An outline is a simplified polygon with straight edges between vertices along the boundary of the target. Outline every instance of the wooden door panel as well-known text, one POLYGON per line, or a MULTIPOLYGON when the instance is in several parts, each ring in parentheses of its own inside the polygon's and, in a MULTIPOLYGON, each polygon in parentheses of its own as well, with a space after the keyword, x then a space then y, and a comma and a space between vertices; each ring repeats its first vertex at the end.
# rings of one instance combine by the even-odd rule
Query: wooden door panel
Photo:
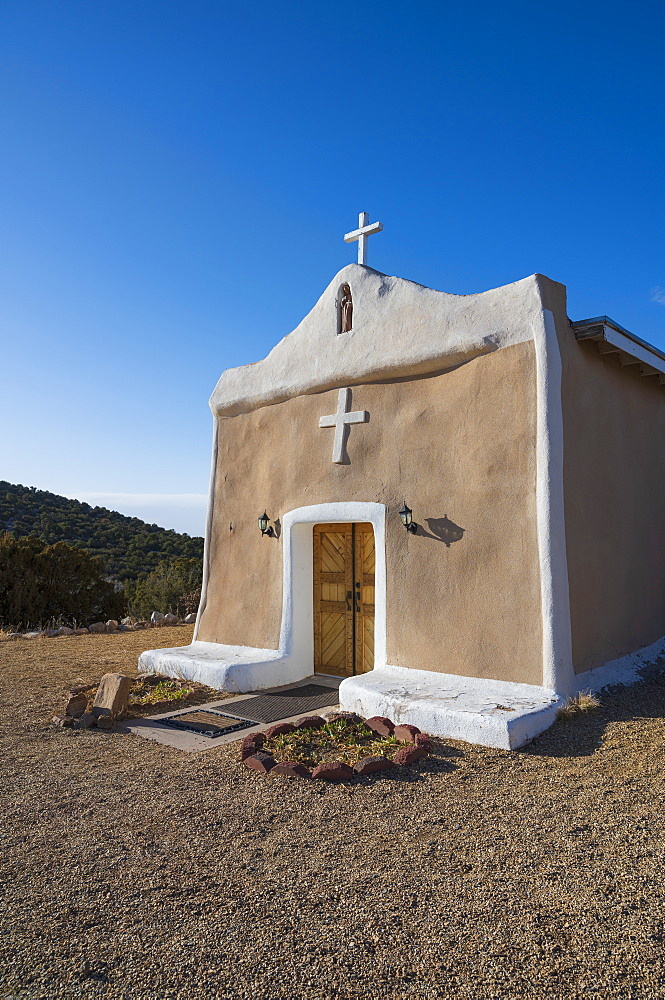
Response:
POLYGON ((350 676, 353 672, 353 605, 346 595, 353 590, 353 533, 351 524, 314 525, 314 669, 319 672, 339 676, 350 676))
POLYGON ((375 542, 372 524, 355 524, 355 569, 354 578, 356 599, 356 640, 355 673, 362 673, 373 669, 374 665, 375 559, 375 542))
POLYGON ((313 530, 314 554, 314 671, 342 676, 374 669, 374 591, 375 545, 372 524, 349 524, 316 524, 313 530))

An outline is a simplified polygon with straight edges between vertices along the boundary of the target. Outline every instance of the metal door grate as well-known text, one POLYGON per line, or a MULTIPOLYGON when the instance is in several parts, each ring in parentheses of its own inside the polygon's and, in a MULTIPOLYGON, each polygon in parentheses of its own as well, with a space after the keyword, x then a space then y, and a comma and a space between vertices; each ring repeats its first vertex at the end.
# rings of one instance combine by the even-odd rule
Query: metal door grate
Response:
POLYGON ((154 720, 173 729, 182 730, 211 738, 217 737, 252 727, 254 723, 238 717, 228 716, 214 710, 207 709, 203 710, 194 710, 171 717, 154 720))
POLYGON ((330 708, 338 704, 339 697, 337 689, 315 684, 308 684, 292 689, 273 693, 268 692, 234 704, 234 711, 239 718, 244 718, 256 723, 272 723, 288 718, 313 714, 324 708, 330 708))

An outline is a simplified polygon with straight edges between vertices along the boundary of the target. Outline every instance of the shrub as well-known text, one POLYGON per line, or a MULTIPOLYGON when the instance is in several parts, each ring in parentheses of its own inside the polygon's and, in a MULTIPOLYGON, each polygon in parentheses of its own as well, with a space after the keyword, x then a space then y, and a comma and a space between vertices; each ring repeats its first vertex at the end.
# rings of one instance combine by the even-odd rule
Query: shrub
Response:
POLYGON ((85 552, 62 541, 48 546, 36 536, 15 537, 5 532, 0 538, 0 625, 16 628, 29 628, 55 620, 71 624, 121 616, 125 608, 124 594, 117 591, 113 583, 104 578, 102 562, 85 552))
POLYGON ((560 708, 557 713, 557 718, 570 719, 575 717, 581 714, 595 711, 600 707, 601 703, 597 697, 589 691, 582 691, 568 698, 565 705, 560 708))
POLYGON ((152 611, 157 610, 164 613, 169 611, 182 617, 197 610, 201 594, 202 569, 201 560, 181 558, 162 562, 149 574, 135 583, 128 583, 125 588, 126 598, 131 614, 141 618, 149 616, 152 611))

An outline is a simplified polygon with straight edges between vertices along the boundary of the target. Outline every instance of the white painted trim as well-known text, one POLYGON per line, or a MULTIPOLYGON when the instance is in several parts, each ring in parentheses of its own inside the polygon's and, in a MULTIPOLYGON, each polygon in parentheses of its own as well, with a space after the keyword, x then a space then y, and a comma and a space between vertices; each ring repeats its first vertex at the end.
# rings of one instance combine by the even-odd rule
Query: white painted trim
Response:
POLYGON ((541 323, 534 323, 534 340, 536 359, 537 414, 536 449, 536 510, 541 589, 543 688, 566 695, 574 690, 569 589, 567 564, 563 474, 563 420, 561 390, 562 365, 553 312, 544 308, 541 323))
POLYGON ((298 508, 287 513, 283 518, 284 555, 283 568, 283 599, 280 650, 299 661, 309 663, 308 674, 313 670, 313 611, 312 590, 313 586, 312 525, 319 523, 367 522, 373 524, 376 553, 375 580, 375 667, 386 664, 386 578, 385 505, 373 502, 349 501, 337 503, 326 503, 298 508))
POLYGON ((213 415, 213 432, 210 479, 206 520, 206 528, 204 541, 203 568, 201 597, 197 614, 193 636, 193 641, 197 640, 201 618, 207 604, 207 594, 210 566, 210 558, 212 539, 212 531, 217 465, 219 417, 213 415))
MULTIPOLYGON (((608 343, 631 357, 650 366, 661 373, 665 373, 665 362, 659 354, 640 344, 607 324, 603 324, 603 336, 599 343, 608 343)), ((581 337, 580 340, 593 339, 581 337)))
POLYGON ((665 635, 653 643, 610 661, 596 668, 575 675, 575 690, 599 692, 609 686, 618 685, 627 686, 637 683, 642 679, 641 671, 654 664, 661 658, 665 658, 665 635))
POLYGON ((542 297, 537 274, 502 288, 474 295, 455 295, 437 291, 401 278, 387 276, 359 264, 349 264, 339 272, 304 319, 260 361, 224 371, 209 401, 214 414, 231 416, 307 394, 389 378, 430 373, 452 367, 498 349, 532 340, 534 318, 542 313, 542 297), (349 283, 353 298, 353 330, 335 337, 339 287, 349 283))

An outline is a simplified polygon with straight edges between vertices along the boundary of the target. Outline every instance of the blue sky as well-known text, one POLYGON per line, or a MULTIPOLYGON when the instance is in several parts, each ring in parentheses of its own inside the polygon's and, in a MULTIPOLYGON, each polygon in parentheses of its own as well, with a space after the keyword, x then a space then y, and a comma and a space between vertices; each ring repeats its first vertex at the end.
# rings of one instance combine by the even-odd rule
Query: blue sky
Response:
POLYGON ((339 268, 355 258, 356 248, 341 241, 363 209, 384 222, 384 232, 369 241, 373 267, 455 293, 477 292, 539 271, 568 285, 569 314, 574 320, 606 313, 643 338, 665 349, 664 161, 665 145, 665 5, 660 0, 475 3, 322 0, 271 2, 4 0, 0 5, 0 344, 2 351, 0 478, 104 504, 182 531, 203 532, 212 429, 207 400, 222 369, 259 359, 303 317, 339 268))

